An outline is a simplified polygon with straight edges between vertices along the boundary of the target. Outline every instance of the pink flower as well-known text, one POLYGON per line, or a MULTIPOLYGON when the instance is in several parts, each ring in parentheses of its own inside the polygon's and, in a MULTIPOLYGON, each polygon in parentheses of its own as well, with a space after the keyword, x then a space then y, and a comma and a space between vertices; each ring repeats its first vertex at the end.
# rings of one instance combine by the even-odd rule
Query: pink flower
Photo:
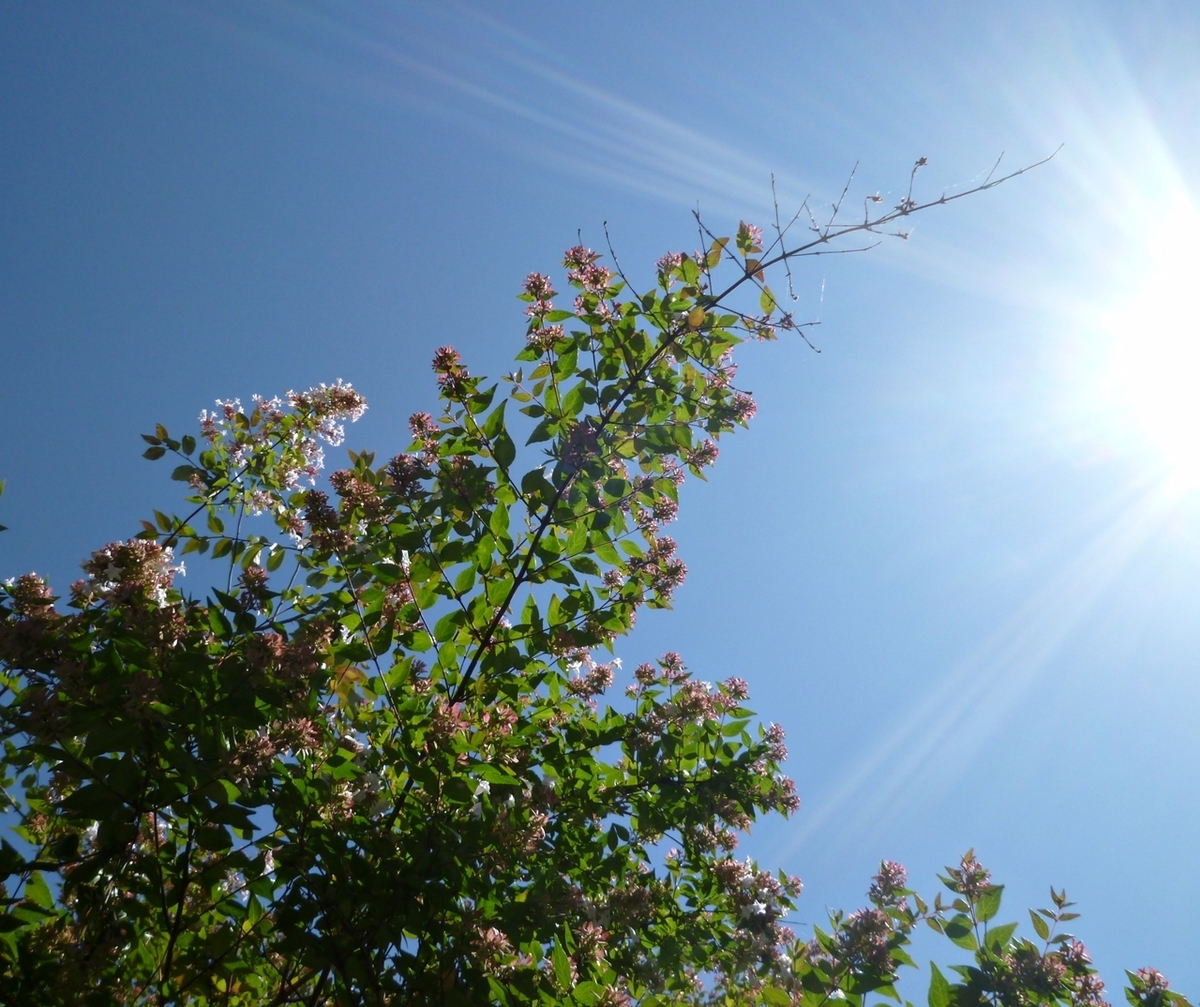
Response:
POLYGON ((547 301, 556 295, 548 276, 532 271, 526 278, 524 284, 524 292, 540 301, 547 301))
POLYGON ((569 269, 579 269, 596 261, 601 255, 581 245, 577 245, 567 250, 564 254, 563 265, 569 269))

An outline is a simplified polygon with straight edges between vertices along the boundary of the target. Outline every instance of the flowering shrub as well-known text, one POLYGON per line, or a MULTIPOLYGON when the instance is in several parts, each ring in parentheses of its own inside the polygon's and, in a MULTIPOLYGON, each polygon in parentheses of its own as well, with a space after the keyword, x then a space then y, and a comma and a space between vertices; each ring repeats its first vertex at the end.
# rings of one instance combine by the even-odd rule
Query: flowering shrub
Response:
MULTIPOLYGON (((910 200, 876 219, 842 228, 831 221, 794 249, 743 222, 734 241, 709 235, 699 253, 662 256, 653 289, 638 294, 592 250, 575 246, 563 258, 574 305, 562 309, 550 277, 531 272, 521 294, 529 327, 518 370, 496 385, 472 374, 451 346, 433 355, 441 408, 411 417, 412 445, 385 462, 359 452, 321 484, 323 453, 367 407, 364 398, 343 382, 279 398, 223 401, 201 415, 199 436, 146 435, 148 459, 172 456, 190 508, 183 517, 156 513, 135 538, 96 551, 61 612, 49 587, 33 573, 9 582, 0 597, 4 811, 12 825, 0 851, 0 996, 15 1004, 319 1004, 805 1004, 892 996, 912 928, 925 922, 976 955, 954 985, 934 968, 929 1007, 983 1003, 1101 1005, 1104 993, 1081 944, 1061 932, 1067 901, 1032 916, 1039 945, 993 925, 1001 891, 970 855, 944 879, 954 899, 929 905, 908 888, 903 867, 884 862, 863 908, 800 940, 787 925, 801 882, 733 856, 739 837, 761 813, 798 809, 780 727, 755 725, 745 681, 699 682, 675 652, 626 673, 612 652, 642 606, 667 607, 687 570, 665 528, 677 513, 679 484, 717 460, 717 440, 754 416, 754 399, 735 387, 734 346, 798 327, 765 283, 765 270, 856 231, 877 229, 919 208, 910 200), (182 593, 176 580, 191 553, 194 574, 220 572, 203 599, 182 593), (753 313, 734 306, 747 288, 758 293, 753 313)), ((1157 972, 1131 975, 1134 1006, 1182 1003, 1157 972)))

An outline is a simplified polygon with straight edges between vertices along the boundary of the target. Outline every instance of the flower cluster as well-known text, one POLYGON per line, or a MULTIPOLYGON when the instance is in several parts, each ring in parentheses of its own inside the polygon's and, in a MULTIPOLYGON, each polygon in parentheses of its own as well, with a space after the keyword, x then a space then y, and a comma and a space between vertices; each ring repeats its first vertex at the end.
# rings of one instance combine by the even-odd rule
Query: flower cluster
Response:
POLYGON ((735 245, 743 255, 762 253, 763 228, 741 221, 739 224, 735 239, 735 245))
POLYGON ((584 660, 575 666, 576 673, 568 680, 568 689, 572 694, 585 698, 591 698, 602 694, 612 685, 615 675, 614 671, 620 664, 619 660, 603 664, 596 663, 588 654, 584 660))
POLYGON ((878 908, 857 910, 847 918, 836 939, 837 958, 842 966, 857 974, 868 973, 889 973, 895 969, 890 943, 893 935, 893 921, 887 913, 878 908))
POLYGON ((662 279, 669 283, 672 275, 682 264, 684 258, 683 253, 673 252, 667 252, 656 261, 656 268, 659 275, 662 279))
POLYGON ((1057 958, 1063 968, 1063 978, 1069 990, 1072 1007, 1111 1007, 1104 997, 1105 984, 1091 967, 1091 959, 1085 946, 1079 940, 1071 939, 1062 944, 1057 953, 1057 958))
POLYGON ((469 387, 468 383, 469 373, 467 369, 462 363, 460 354, 451 346, 446 345, 437 349, 433 358, 432 367, 436 374, 438 384, 444 393, 453 398, 463 395, 469 387))
POLYGON ((697 470, 714 464, 719 454, 717 446, 712 440, 706 440, 688 454, 686 460, 688 465, 697 470))
POLYGON ((1142 968, 1133 973, 1129 973, 1131 998, 1131 1003, 1136 1003, 1143 1007, 1164 1007, 1168 1002, 1169 998, 1168 994, 1170 983, 1162 973, 1152 968, 1142 968))
MULTIPOLYGON (((343 421, 356 422, 365 413, 367 406, 365 398, 350 385, 339 381, 332 385, 321 385, 303 392, 289 391, 286 397, 291 407, 296 413, 313 418, 317 422, 316 434, 332 446, 340 445, 344 438, 343 421)), ((268 425, 277 424, 285 415, 278 408, 278 399, 265 404, 260 398, 260 411, 266 404, 268 411, 264 418, 268 425)))
POLYGON ((387 509, 376 487, 350 470, 338 470, 330 475, 330 483, 343 502, 342 506, 348 512, 360 512, 366 521, 372 522, 379 521, 387 514, 387 509))
POLYGON ((564 253, 563 265, 568 269, 568 278, 571 282, 580 286, 587 292, 602 297, 607 291, 612 279, 612 272, 606 268, 596 265, 599 254, 583 246, 575 246, 564 253))
POLYGON ((353 546, 354 540, 348 531, 342 527, 337 510, 328 504, 328 495, 321 491, 312 489, 305 494, 303 516, 308 526, 308 543, 321 552, 342 554, 353 546))
POLYGON ((420 445, 421 457, 427 466, 435 464, 438 457, 438 442, 441 431, 431 415, 426 412, 416 412, 409 417, 408 425, 415 443, 420 445))
POLYGON ((175 564, 172 548, 147 539, 132 539, 125 542, 111 543, 96 551, 82 566, 88 577, 73 584, 71 590, 73 600, 83 607, 100 600, 113 604, 145 599, 159 605, 165 604, 176 573, 185 573, 183 563, 175 564))
POLYGON ((566 336, 562 325, 555 324, 546 326, 531 328, 527 336, 528 344, 543 353, 550 351, 559 342, 566 336))
POLYGON ((880 908, 896 904, 907 883, 907 873, 903 865, 897 862, 884 860, 873 879, 867 896, 875 906, 880 908))
POLYGON ((953 891, 964 896, 970 902, 976 902, 990 886, 990 873, 975 858, 972 851, 968 851, 961 860, 958 868, 947 867, 950 878, 948 887, 953 891))
POLYGON ((531 327, 535 328, 539 326, 543 317, 555 308, 551 299, 556 295, 549 277, 541 273, 533 272, 527 276, 523 286, 525 299, 529 301, 525 309, 525 315, 531 319, 531 327))
MULTIPOLYGON (((322 384, 301 392, 289 391, 284 398, 255 396, 253 409, 244 412, 240 399, 217 400, 215 412, 203 411, 200 416, 201 433, 211 450, 202 456, 200 465, 192 464, 186 479, 197 495, 191 500, 206 504, 214 514, 223 488, 224 503, 232 512, 243 506, 252 515, 272 513, 279 527, 300 543, 304 525, 287 497, 305 478, 314 484, 324 464, 323 443, 335 447, 343 442, 346 422, 356 422, 367 409, 366 399, 350 385, 339 380, 331 385, 322 384)), ((178 450, 180 442, 171 441, 160 427, 160 437, 146 437, 152 445, 150 457, 160 457, 167 446, 178 450)))
POLYGON ((738 392, 734 394, 731 407, 735 420, 743 426, 757 414, 757 404, 751 395, 743 392, 738 392))
POLYGON ((388 464, 387 472, 396 493, 407 500, 412 500, 423 493, 422 482, 431 475, 428 469, 416 455, 409 453, 402 453, 393 457, 388 464))
POLYGON ((645 556, 631 561, 629 565, 631 573, 637 574, 647 585, 659 604, 668 603, 675 590, 686 580, 687 567, 683 560, 675 555, 677 544, 670 536, 660 536, 651 540, 645 556))
POLYGON ((47 582, 33 571, 12 580, 6 581, 5 586, 14 609, 19 614, 25 616, 41 616, 53 611, 54 596, 47 582))

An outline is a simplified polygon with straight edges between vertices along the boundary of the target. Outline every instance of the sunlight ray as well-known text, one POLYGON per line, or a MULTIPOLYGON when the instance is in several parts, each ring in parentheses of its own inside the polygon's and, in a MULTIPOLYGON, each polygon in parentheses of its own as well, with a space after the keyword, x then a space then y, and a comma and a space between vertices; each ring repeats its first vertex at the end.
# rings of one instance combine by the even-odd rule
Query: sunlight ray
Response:
MULTIPOLYGON (((276 54, 287 54, 308 73, 323 77, 328 86, 350 91, 371 102, 397 105, 460 122, 497 139, 518 156, 690 208, 700 199, 706 206, 727 214, 766 213, 771 207, 771 166, 744 150, 716 139, 555 65, 555 55, 500 21, 461 5, 447 4, 434 15, 453 25, 453 46, 430 29, 414 37, 411 23, 402 24, 393 11, 364 9, 336 18, 308 8, 291 7, 253 42, 276 54)), ((808 191, 801 181, 775 166, 782 199, 798 204, 808 191)), ((252 33, 241 24, 227 29, 248 43, 252 33)))
POLYGON ((1045 672, 1048 664, 1108 588, 1169 514, 1178 500, 1160 484, 1142 486, 1132 498, 1126 493, 1117 514, 1032 596, 974 654, 952 670, 835 782, 812 810, 799 817, 797 830, 775 855, 789 858, 821 836, 823 842, 836 835, 840 841, 875 839, 900 810, 924 806, 968 772, 975 755, 999 732, 1014 706, 1045 672), (954 751, 953 763, 945 758, 946 751, 954 751))

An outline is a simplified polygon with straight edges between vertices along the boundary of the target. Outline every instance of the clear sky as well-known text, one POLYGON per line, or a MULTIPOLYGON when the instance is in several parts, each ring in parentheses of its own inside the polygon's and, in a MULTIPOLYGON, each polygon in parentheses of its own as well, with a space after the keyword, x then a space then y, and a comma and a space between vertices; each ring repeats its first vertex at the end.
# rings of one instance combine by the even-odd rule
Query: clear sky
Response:
POLYGON ((37 569, 65 589, 88 551, 137 531, 137 519, 178 499, 163 467, 141 461, 139 435, 158 420, 183 433, 215 399, 348 379, 372 404, 349 442, 391 453, 406 443, 405 417, 432 402, 431 351, 451 342, 478 374, 506 371, 525 331, 515 292, 529 270, 550 271, 575 236, 602 246, 605 220, 626 269, 645 276, 661 252, 695 246, 694 205, 725 234, 742 218, 766 224, 773 171, 786 205, 831 203, 857 162, 854 196, 899 196, 915 157, 929 156, 917 193, 957 192, 983 178, 1001 152, 1012 167, 1065 147, 1052 163, 995 190, 915 219, 912 236, 859 257, 813 260, 797 274, 798 316, 816 319, 817 355, 795 339, 746 349, 740 378, 761 403, 751 430, 726 441, 710 482, 688 487, 676 532, 691 572, 673 612, 648 615, 619 651, 628 664, 677 648, 703 678, 746 677, 759 712, 784 724, 804 808, 792 820, 763 823, 746 848, 806 880, 801 919, 820 921, 827 905, 854 908, 881 856, 903 860, 921 889, 970 845, 1008 888, 1009 919, 1064 884, 1085 914, 1077 926, 1112 986, 1124 967, 1158 966, 1190 997, 1200 996, 1200 491, 1197 167, 1200 162, 1200 7, 1193 3, 401 3, 66 2, 0 5, 0 397, 3 414, 0 576, 37 569))

